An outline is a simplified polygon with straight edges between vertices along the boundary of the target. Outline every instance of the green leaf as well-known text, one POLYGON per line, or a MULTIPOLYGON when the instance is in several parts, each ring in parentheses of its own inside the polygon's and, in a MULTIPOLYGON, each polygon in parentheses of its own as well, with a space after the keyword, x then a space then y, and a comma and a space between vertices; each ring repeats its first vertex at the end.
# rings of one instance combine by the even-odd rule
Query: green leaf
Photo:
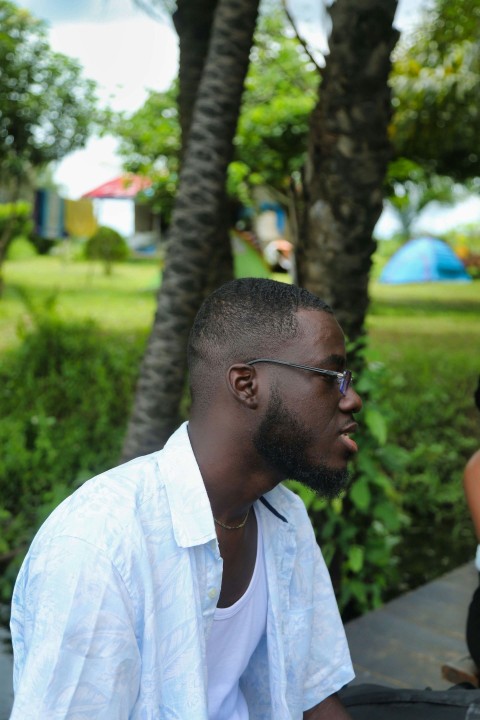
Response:
POLYGON ((365 510, 369 507, 371 500, 371 494, 367 482, 364 478, 360 478, 358 481, 353 484, 349 493, 349 497, 357 508, 361 510, 365 510))
POLYGON ((382 521, 386 528, 391 531, 398 531, 401 525, 401 516, 397 509, 393 504, 385 502, 376 506, 373 511, 374 517, 382 521))
POLYGON ((372 434, 380 445, 385 445, 387 438, 388 432, 386 420, 384 416, 381 412, 373 408, 367 408, 364 417, 366 424, 372 434))
POLYGON ((364 562, 364 549, 358 545, 354 545, 349 548, 348 555, 348 566, 354 573, 358 573, 362 570, 364 562))

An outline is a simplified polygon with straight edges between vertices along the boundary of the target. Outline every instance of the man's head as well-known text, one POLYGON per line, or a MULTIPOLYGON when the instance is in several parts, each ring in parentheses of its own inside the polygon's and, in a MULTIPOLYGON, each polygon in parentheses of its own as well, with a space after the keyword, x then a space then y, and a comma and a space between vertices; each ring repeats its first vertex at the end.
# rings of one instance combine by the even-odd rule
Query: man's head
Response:
POLYGON ((260 460, 276 479, 295 478, 325 495, 336 495, 345 486, 347 459, 355 450, 355 445, 346 434, 356 429, 351 414, 360 409, 362 403, 352 388, 342 395, 339 382, 345 367, 345 346, 343 334, 327 304, 309 292, 295 286, 264 279, 243 279, 227 283, 206 299, 195 320, 189 341, 189 363, 193 414, 202 415, 215 402, 215 415, 219 423, 227 422, 234 414, 239 439, 246 437, 260 460), (291 366, 292 363, 322 369, 323 374, 291 366), (249 364, 259 358, 271 361, 249 364))
POLYGON ((190 335, 188 349, 188 360, 193 401, 203 396, 210 399, 213 389, 209 384, 218 382, 219 370, 241 359, 248 361, 267 353, 274 352, 287 341, 294 339, 298 331, 297 311, 301 309, 311 309, 332 313, 331 309, 325 302, 306 290, 293 285, 260 278, 244 278, 226 283, 206 298, 195 319, 190 335))

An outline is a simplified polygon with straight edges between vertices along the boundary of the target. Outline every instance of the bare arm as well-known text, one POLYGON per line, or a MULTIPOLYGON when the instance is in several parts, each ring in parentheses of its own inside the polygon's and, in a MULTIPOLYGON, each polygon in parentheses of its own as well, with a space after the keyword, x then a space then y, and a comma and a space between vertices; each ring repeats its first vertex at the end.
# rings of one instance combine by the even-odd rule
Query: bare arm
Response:
POLYGON ((467 502, 474 526, 477 538, 480 543, 480 449, 469 460, 465 468, 463 481, 465 494, 467 502))
POLYGON ((334 694, 324 700, 314 707, 303 713, 303 720, 351 720, 351 716, 344 707, 336 694, 334 694))

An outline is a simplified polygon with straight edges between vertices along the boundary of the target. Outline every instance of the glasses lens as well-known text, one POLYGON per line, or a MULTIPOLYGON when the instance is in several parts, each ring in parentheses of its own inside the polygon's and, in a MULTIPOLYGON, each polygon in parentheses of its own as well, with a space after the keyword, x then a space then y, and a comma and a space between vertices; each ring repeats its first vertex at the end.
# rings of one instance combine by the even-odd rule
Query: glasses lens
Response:
POLYGON ((350 370, 345 370, 343 374, 343 376, 340 383, 340 392, 344 395, 346 394, 351 383, 352 378, 352 374, 350 370))

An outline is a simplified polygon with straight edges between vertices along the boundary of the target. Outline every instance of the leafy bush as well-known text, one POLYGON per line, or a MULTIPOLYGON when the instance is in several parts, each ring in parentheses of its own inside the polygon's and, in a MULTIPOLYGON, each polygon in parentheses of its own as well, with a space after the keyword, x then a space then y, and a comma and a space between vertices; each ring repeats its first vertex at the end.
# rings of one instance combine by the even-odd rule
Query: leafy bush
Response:
POLYGON ((37 327, 26 335, 21 346, 4 357, 0 369, 0 444, 3 449, 0 458, 0 571, 12 560, 0 580, 0 594, 7 600, 24 550, 38 527, 58 503, 87 478, 117 463, 129 410, 136 372, 142 349, 138 341, 101 332, 91 321, 72 325, 51 318, 37 320, 37 327))
POLYGON ((15 261, 29 259, 36 256, 38 254, 35 245, 25 237, 19 236, 13 239, 8 248, 6 259, 11 261, 15 261))
POLYGON ((32 209, 30 203, 22 201, 12 203, 6 203, 0 204, 0 263, 4 258, 12 238, 23 235, 27 237, 32 227, 31 216, 32 209))
POLYGON ((402 498, 403 510, 412 519, 402 532, 402 542, 398 547, 399 583, 391 588, 387 597, 391 597, 429 581, 473 558, 476 544, 473 528, 464 497, 461 477, 467 458, 479 447, 478 412, 474 409, 472 397, 476 383, 475 354, 467 364, 465 351, 458 347, 456 352, 446 344, 444 348, 437 351, 429 349, 429 359, 421 358, 414 347, 403 349, 402 357, 393 368, 390 383, 379 383, 379 400, 383 407, 390 406, 391 425, 395 430, 395 441, 407 456, 407 463, 395 474, 395 485, 402 498))
POLYGON ((365 403, 365 407, 356 437, 361 451, 352 464, 352 482, 344 498, 327 501, 321 499, 297 483, 292 483, 293 488, 305 502, 334 585, 344 621, 379 606, 383 602, 390 588, 399 582, 398 559, 396 562, 394 550, 400 541, 403 528, 409 523, 402 507, 401 497, 395 486, 394 477, 406 464, 406 453, 388 441, 388 414, 378 401, 378 385, 387 371, 381 364, 369 364, 355 384, 365 403))
POLYGON ((14 237, 18 235, 28 235, 32 225, 31 218, 32 209, 30 203, 22 201, 11 203, 4 203, 0 204, 0 236, 8 225, 9 227, 10 236, 14 237))
POLYGON ((85 246, 85 254, 88 259, 93 259, 102 260, 104 267, 104 271, 106 275, 111 274, 113 263, 127 259, 129 255, 129 248, 124 238, 115 229, 105 226, 101 226, 87 242, 85 246))
POLYGON ((39 255, 46 255, 50 253, 59 243, 59 239, 45 238, 39 235, 34 232, 31 232, 29 238, 39 255))

